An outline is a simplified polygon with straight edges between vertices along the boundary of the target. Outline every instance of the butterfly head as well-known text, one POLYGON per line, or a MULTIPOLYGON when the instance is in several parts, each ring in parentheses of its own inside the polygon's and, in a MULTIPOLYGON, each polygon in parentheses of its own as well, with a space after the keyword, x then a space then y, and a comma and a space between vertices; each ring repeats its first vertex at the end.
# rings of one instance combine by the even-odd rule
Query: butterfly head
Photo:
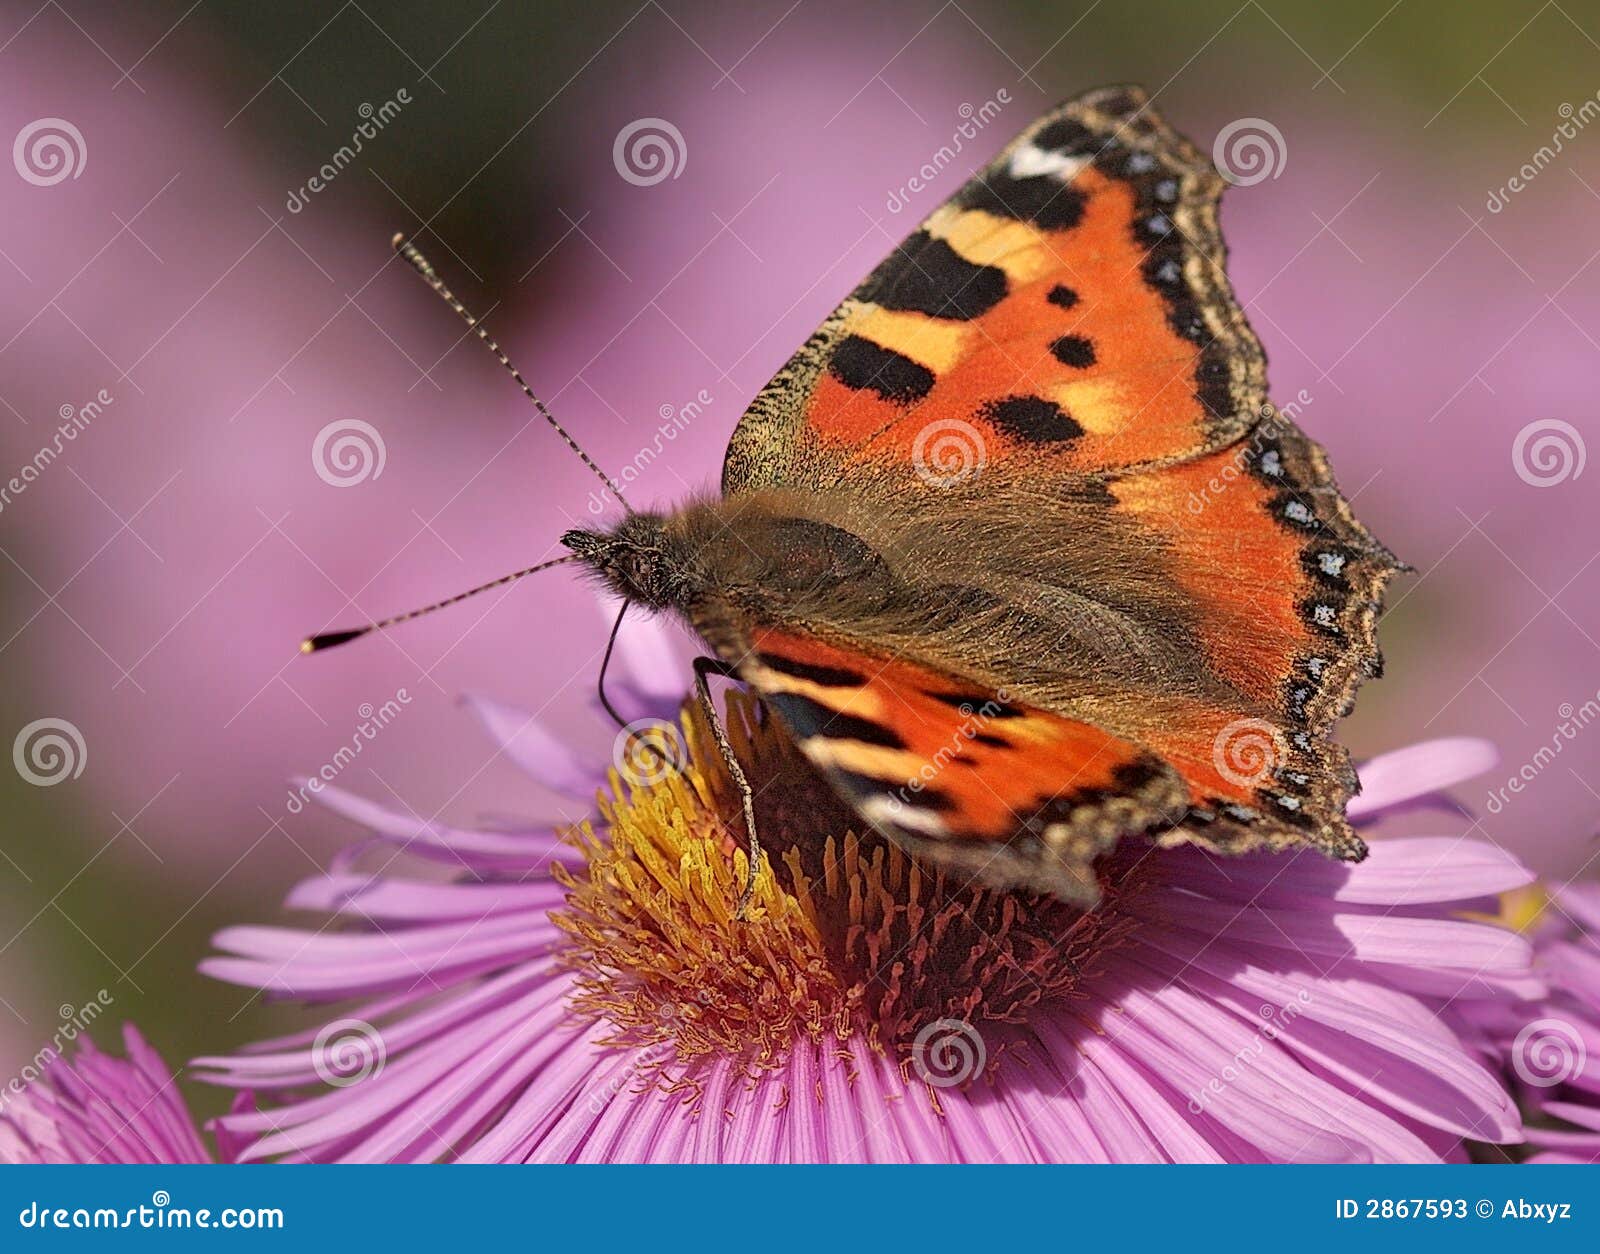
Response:
POLYGON ((664 517, 658 514, 635 513, 625 518, 613 531, 603 532, 576 529, 564 533, 560 541, 597 574, 622 598, 659 609, 681 603, 688 580, 683 564, 667 541, 664 517))

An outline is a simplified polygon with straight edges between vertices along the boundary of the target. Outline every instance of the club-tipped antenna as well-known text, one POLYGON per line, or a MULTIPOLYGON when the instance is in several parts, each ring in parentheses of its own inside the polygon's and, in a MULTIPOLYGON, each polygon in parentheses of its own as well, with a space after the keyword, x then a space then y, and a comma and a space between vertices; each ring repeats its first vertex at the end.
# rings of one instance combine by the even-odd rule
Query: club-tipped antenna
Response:
POLYGON ((482 341, 514 379, 523 392, 555 431, 582 461, 602 482, 628 513, 634 512, 618 487, 567 431, 530 387, 520 372, 495 340, 439 277, 429 261, 403 233, 396 233, 391 242, 393 247, 413 268, 436 294, 442 298, 466 323, 478 339, 482 341))
POLYGON ((376 631, 380 631, 447 607, 479 594, 514 582, 534 573, 576 560, 577 554, 569 554, 511 573, 438 602, 359 627, 318 634, 304 639, 300 647, 302 653, 309 654, 336 647, 376 631))

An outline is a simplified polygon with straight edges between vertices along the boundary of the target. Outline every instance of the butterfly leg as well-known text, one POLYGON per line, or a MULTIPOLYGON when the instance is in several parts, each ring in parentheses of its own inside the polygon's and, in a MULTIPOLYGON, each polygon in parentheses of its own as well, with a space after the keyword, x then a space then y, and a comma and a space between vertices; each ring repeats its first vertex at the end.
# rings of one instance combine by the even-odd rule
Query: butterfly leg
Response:
POLYGON ((701 656, 694 661, 695 684, 698 701, 733 783, 740 793, 748 840, 748 867, 746 881, 737 905, 736 917, 742 921, 754 893, 757 873, 762 855, 756 825, 753 802, 753 791, 733 750, 725 728, 714 706, 707 680, 712 675, 729 678, 737 678, 733 670, 717 659, 701 656))

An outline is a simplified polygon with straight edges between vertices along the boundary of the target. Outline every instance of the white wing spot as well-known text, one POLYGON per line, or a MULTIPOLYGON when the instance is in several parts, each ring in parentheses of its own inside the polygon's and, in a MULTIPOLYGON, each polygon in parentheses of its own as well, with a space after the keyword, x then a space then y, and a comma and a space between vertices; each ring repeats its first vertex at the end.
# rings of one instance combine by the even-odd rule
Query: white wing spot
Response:
POLYGON ((1090 158, 1046 150, 1031 144, 1025 144, 1017 149, 1011 157, 1009 171, 1011 177, 1019 179, 1048 175, 1057 177, 1064 182, 1069 181, 1090 163, 1090 158))
POLYGON ((948 828, 939 816, 926 809, 906 804, 891 796, 877 795, 862 799, 858 804, 859 812, 873 823, 899 827, 933 836, 947 835, 948 828))

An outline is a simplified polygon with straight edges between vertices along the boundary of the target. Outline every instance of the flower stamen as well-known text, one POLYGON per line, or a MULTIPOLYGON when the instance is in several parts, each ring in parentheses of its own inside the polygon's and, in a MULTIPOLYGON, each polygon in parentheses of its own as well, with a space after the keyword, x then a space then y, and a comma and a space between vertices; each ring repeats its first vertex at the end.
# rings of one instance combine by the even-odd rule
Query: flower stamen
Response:
POLYGON ((613 796, 600 798, 602 825, 572 834, 587 861, 585 871, 566 875, 568 903, 553 916, 573 941, 568 960, 579 973, 576 1009, 619 1025, 616 1044, 671 1044, 680 1062, 710 1054, 744 1056, 756 1068, 781 1065, 799 1039, 843 1041, 858 1033, 875 1049, 904 1049, 930 1022, 1022 1022, 1035 1005, 1070 997, 1086 972, 1132 926, 1116 905, 1126 885, 1108 874, 1105 900, 1089 913, 1049 897, 996 891, 916 860, 863 825, 813 770, 789 737, 745 695, 729 697, 726 727, 755 792, 758 821, 771 856, 759 867, 745 920, 734 917, 749 862, 741 840, 740 801, 697 709, 683 713, 687 758, 682 771, 628 788, 613 774, 613 796))

